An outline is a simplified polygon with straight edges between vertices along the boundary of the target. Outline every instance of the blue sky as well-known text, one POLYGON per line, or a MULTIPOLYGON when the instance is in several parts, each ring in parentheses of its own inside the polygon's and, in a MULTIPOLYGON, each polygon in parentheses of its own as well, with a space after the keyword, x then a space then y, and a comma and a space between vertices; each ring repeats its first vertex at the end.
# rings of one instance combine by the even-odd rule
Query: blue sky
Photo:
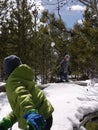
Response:
POLYGON ((71 28, 75 25, 74 24, 78 23, 76 22, 81 23, 83 18, 83 14, 84 10, 83 12, 84 7, 83 9, 82 7, 77 5, 75 6, 70 7, 72 8, 72 10, 68 10, 67 8, 61 10, 61 14, 62 18, 66 25, 66 27, 71 28), (80 7, 82 8, 80 9, 79 10, 80 7))
MULTIPOLYGON (((83 18, 83 13, 85 9, 85 6, 78 3, 74 5, 67 5, 66 7, 66 5, 61 8, 60 11, 61 16, 67 28, 73 28, 74 24, 78 22, 79 23, 81 23, 83 18)), ((38 4, 40 4, 41 6, 41 10, 48 9, 49 11, 49 12, 57 14, 55 15, 58 16, 57 13, 57 7, 53 5, 43 5, 42 6, 42 1, 46 1, 44 0, 39 0, 41 1, 38 0, 38 4)), ((51 0, 50 3, 53 2, 55 2, 55 0, 51 0)))
MULTIPOLYGON (((85 9, 86 8, 82 5, 74 5, 70 6, 65 6, 61 8, 60 13, 63 20, 67 28, 71 28, 75 25, 74 24, 78 22, 78 23, 81 22, 82 18, 83 20, 83 13, 85 9)), ((48 7, 46 7, 44 8, 48 8, 48 9, 50 12, 54 12, 57 16, 57 12, 56 7, 50 7, 52 8, 48 7)))
MULTIPOLYGON (((84 7, 79 5, 74 5, 70 7, 66 7, 66 6, 61 9, 60 12, 62 18, 67 28, 71 28, 75 25, 74 24, 78 22, 78 23, 81 22, 81 21, 83 18, 84 7), (70 9, 71 7, 71 11, 70 9)), ((57 14, 57 10, 55 10, 55 14, 57 14)), ((52 13, 52 10, 51 11, 52 13)))

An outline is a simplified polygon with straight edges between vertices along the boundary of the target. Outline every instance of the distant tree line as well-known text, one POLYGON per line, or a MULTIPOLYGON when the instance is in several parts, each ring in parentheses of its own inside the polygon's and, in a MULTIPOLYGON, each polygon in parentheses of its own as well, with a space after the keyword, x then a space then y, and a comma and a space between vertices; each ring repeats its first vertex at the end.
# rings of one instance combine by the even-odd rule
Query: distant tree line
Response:
POLYGON ((59 64, 63 57, 68 53, 71 57, 71 65, 72 75, 74 75, 76 79, 77 78, 81 77, 82 78, 88 78, 91 73, 93 72, 97 72, 98 66, 98 21, 96 15, 95 17, 93 11, 88 8, 86 10, 84 13, 84 18, 83 23, 82 25, 76 24, 73 29, 70 30, 66 28, 66 26, 61 17, 57 19, 55 15, 50 13, 46 10, 42 12, 41 17, 39 17, 38 10, 35 3, 30 3, 29 4, 27 0, 13 0, 15 1, 8 0, 6 0, 0 1, 0 56, 0 68, 1 76, 4 78, 2 71, 2 65, 4 57, 5 57, 11 54, 15 54, 21 58, 23 63, 25 63, 29 65, 33 68, 34 72, 35 80, 36 82, 40 78, 42 83, 52 82, 54 78, 58 78, 59 72, 59 64))

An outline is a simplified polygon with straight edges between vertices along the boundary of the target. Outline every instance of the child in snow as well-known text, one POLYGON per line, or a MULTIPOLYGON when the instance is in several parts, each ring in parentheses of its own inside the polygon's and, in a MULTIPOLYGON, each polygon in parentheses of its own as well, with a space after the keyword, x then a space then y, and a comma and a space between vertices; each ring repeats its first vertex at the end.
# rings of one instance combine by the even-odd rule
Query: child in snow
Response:
POLYGON ((66 55, 65 55, 64 59, 61 61, 60 66, 60 82, 66 81, 66 82, 70 81, 68 79, 68 74, 70 74, 71 73, 69 65, 70 56, 68 54, 66 55))
POLYGON ((52 125, 52 113, 54 110, 52 106, 48 100, 47 101, 46 97, 41 89, 34 83, 33 78, 34 80, 34 75, 32 69, 27 65, 22 63, 20 59, 20 58, 15 55, 10 55, 4 59, 3 65, 4 71, 7 77, 6 87, 6 91, 8 99, 12 109, 12 112, 10 113, 5 117, 4 117, 0 123, 0 130, 7 130, 12 127, 14 123, 18 122, 18 126, 20 129, 27 130, 50 130, 50 129, 52 125))

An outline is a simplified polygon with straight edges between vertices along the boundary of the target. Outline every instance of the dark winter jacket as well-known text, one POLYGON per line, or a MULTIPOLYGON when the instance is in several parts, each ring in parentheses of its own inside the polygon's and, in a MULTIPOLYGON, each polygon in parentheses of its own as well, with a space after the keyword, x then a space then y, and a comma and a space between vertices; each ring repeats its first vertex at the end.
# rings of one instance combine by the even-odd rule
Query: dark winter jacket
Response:
POLYGON ((60 70, 61 73, 68 73, 70 70, 69 63, 70 62, 65 60, 67 59, 63 59, 60 64, 61 67, 60 70))
POLYGON ((6 90, 9 102, 11 106, 12 110, 12 111, 7 117, 11 119, 12 123, 13 124, 18 121, 19 128, 24 129, 26 128, 26 121, 23 117, 24 113, 32 109, 37 109, 39 114, 40 114, 46 119, 51 115, 54 109, 53 108, 49 101, 46 98, 46 97, 43 92, 33 81, 34 77, 32 69, 28 66, 24 64, 18 66, 10 75, 7 80, 6 86, 6 90))

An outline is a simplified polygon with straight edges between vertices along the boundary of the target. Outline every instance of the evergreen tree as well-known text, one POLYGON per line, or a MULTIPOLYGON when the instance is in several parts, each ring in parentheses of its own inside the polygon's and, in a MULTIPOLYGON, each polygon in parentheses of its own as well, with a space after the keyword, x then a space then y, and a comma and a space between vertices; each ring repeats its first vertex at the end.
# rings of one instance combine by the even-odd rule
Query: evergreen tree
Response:
MULTIPOLYGON (((61 19, 57 19, 54 14, 50 14, 48 11, 44 11, 41 18, 41 22, 43 22, 43 26, 40 27, 41 37, 43 38, 42 43, 42 50, 45 50, 43 51, 42 51, 42 55, 44 55, 44 60, 42 60, 44 63, 45 65, 45 59, 46 57, 46 61, 47 65, 46 64, 47 70, 46 68, 49 77, 54 76, 54 78, 56 73, 57 75, 58 68, 57 70, 60 61, 64 55, 65 55, 67 51, 66 49, 68 36, 65 25, 64 24, 62 20, 61 19), (52 43, 54 44, 52 48, 52 43)), ((44 70, 45 72, 45 67, 44 70)))
POLYGON ((0 28, 0 39, 1 37, 0 43, 0 47, 2 54, 2 59, 6 56, 10 54, 15 54, 22 58, 23 63, 26 63, 30 65, 34 65, 35 64, 31 62, 34 61, 31 59, 35 58, 34 52, 35 40, 34 42, 35 36, 35 31, 34 29, 36 25, 35 26, 34 16, 31 12, 35 10, 35 5, 33 2, 31 5, 26 1, 28 0, 16 0, 12 1, 8 0, 8 1, 5 0, 1 2, 0 9, 1 13, 0 20, 1 25, 0 28))
POLYGON ((75 73, 78 74, 85 75, 89 76, 89 73, 91 73, 91 71, 96 70, 94 69, 98 70, 97 63, 98 65, 98 60, 97 60, 98 55, 97 50, 98 47, 97 42, 98 38, 97 37, 98 31, 97 31, 98 29, 97 24, 97 20, 92 11, 87 8, 87 9, 84 14, 84 18, 83 25, 79 25, 77 24, 74 26, 72 38, 70 40, 70 46, 69 44, 68 48, 71 54, 72 60, 71 59, 72 64, 72 68, 75 73))
POLYGON ((91 52, 89 56, 91 57, 89 57, 90 63, 89 63, 91 71, 93 71, 95 69, 97 72, 98 70, 98 66, 97 68, 98 60, 98 51, 97 53, 98 47, 98 42, 97 44, 98 38, 98 22, 97 18, 94 14, 93 11, 91 11, 88 7, 84 14, 84 18, 85 18, 83 23, 83 27, 82 31, 85 35, 89 42, 88 46, 90 50, 90 52, 91 52))

